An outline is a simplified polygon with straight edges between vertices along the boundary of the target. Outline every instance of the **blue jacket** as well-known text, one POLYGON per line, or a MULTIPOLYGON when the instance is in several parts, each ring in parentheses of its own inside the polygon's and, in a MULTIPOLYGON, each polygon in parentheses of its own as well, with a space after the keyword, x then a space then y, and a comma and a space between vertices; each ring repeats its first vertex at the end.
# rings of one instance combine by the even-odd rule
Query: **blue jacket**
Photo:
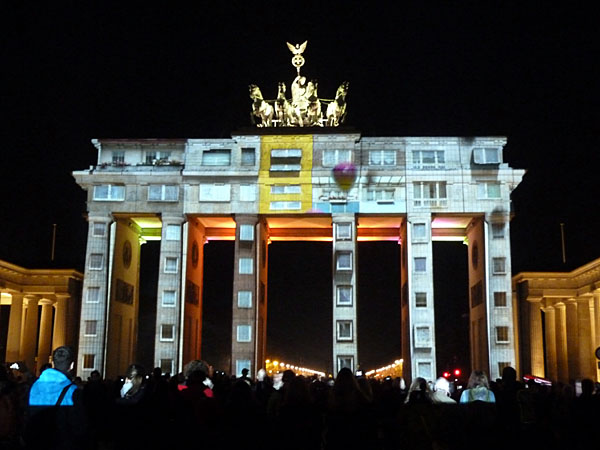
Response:
MULTIPOLYGON (((67 385, 71 384, 71 380, 63 373, 55 369, 47 369, 42 372, 40 376, 31 387, 29 397, 29 406, 48 406, 55 405, 62 391, 67 385)), ((78 388, 74 383, 68 390, 61 403, 62 406, 73 406, 73 392, 78 388)))

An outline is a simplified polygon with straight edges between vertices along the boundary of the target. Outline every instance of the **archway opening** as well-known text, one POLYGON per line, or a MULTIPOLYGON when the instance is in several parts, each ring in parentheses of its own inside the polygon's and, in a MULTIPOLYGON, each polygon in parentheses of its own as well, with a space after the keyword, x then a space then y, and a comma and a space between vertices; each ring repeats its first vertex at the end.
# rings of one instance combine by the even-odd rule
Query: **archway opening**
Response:
POLYGON ((468 376, 471 366, 470 344, 469 337, 469 311, 468 270, 468 247, 461 242, 433 242, 434 299, 435 303, 435 333, 437 377, 445 371, 461 370, 462 374, 468 376))
POLYGON ((332 373, 331 361, 332 357, 332 250, 330 242, 313 242, 275 241, 269 245, 268 265, 269 263, 267 306, 267 357, 276 358, 300 366, 329 373, 332 373))
POLYGON ((157 300, 157 292, 160 258, 160 240, 151 240, 141 245, 140 253, 139 300, 138 319, 137 324, 138 328, 137 332, 136 361, 148 370, 153 369, 154 361, 154 353, 156 326, 157 300))
POLYGON ((401 357, 401 323, 400 282, 400 254, 401 248, 397 241, 370 241, 358 243, 357 321, 358 351, 360 367, 364 370, 370 370, 385 366, 401 357))
POLYGON ((234 241, 211 241, 203 247, 204 261, 203 270, 202 321, 201 357, 216 369, 229 372, 231 352, 232 303, 233 283, 234 241))

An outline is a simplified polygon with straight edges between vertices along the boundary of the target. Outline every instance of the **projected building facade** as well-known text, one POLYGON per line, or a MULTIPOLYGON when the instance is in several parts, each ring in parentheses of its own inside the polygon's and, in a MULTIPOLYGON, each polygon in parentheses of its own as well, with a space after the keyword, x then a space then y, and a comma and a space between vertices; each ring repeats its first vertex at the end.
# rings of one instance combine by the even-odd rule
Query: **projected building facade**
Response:
POLYGON ((87 194, 89 224, 81 323, 94 322, 94 335, 80 330, 78 372, 84 377, 95 368, 110 376, 120 375, 135 358, 138 323, 140 247, 146 240, 160 240, 160 263, 156 301, 155 365, 172 374, 190 359, 201 357, 203 244, 213 239, 235 240, 231 337, 231 373, 240 373, 245 366, 253 373, 264 364, 266 341, 268 274, 268 243, 279 240, 314 240, 332 242, 332 285, 329 293, 333 315, 331 334, 333 343, 332 366, 336 374, 342 366, 354 369, 360 363, 357 347, 357 242, 364 240, 392 240, 400 243, 401 317, 397 318, 406 378, 421 376, 432 380, 436 375, 434 306, 439 300, 433 292, 433 240, 460 240, 468 244, 471 359, 473 367, 487 369, 494 380, 505 365, 516 366, 516 332, 513 321, 509 227, 511 191, 518 185, 525 171, 512 169, 503 160, 504 137, 365 137, 352 130, 322 127, 289 130, 273 127, 234 133, 230 139, 105 139, 93 141, 98 151, 98 164, 72 174, 87 194), (332 176, 332 168, 341 162, 352 162, 358 173, 350 190, 341 189, 332 176))

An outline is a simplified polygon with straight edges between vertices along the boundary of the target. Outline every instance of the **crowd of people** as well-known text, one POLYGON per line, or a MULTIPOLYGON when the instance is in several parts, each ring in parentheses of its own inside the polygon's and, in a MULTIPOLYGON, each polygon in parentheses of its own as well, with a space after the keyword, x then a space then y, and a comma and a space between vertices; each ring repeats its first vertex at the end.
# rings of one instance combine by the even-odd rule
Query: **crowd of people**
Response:
POLYGON ((402 378, 373 379, 355 375, 348 368, 341 369, 334 380, 301 376, 288 369, 272 378, 261 369, 254 380, 246 372, 240 377, 230 376, 199 360, 190 361, 181 373, 173 376, 162 374, 158 367, 148 374, 139 364, 132 364, 119 380, 105 380, 97 370, 85 381, 72 377, 73 351, 67 347, 60 347, 53 352, 53 366, 45 367, 37 379, 27 373, 0 366, 0 448, 10 450, 50 448, 91 450, 145 448, 215 448, 262 449, 269 446, 308 450, 359 449, 363 450, 499 448, 595 448, 589 439, 600 422, 600 392, 593 380, 583 380, 577 394, 573 385, 557 383, 547 386, 530 380, 526 383, 519 381, 513 368, 505 368, 501 378, 490 382, 483 371, 473 371, 464 389, 454 389, 446 379, 426 380, 417 376, 407 388, 402 378))

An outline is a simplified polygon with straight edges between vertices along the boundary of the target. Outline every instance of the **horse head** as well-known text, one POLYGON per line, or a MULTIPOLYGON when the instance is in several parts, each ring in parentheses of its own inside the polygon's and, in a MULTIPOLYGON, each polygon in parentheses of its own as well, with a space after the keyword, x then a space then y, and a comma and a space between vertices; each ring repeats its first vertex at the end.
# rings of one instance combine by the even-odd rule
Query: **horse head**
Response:
POLYGON ((338 88, 336 94, 336 99, 340 99, 343 100, 347 94, 349 86, 349 82, 348 81, 344 81, 338 88))
POLYGON ((262 94, 259 87, 254 84, 250 84, 252 85, 249 85, 250 98, 254 100, 261 100, 263 99, 262 94))

